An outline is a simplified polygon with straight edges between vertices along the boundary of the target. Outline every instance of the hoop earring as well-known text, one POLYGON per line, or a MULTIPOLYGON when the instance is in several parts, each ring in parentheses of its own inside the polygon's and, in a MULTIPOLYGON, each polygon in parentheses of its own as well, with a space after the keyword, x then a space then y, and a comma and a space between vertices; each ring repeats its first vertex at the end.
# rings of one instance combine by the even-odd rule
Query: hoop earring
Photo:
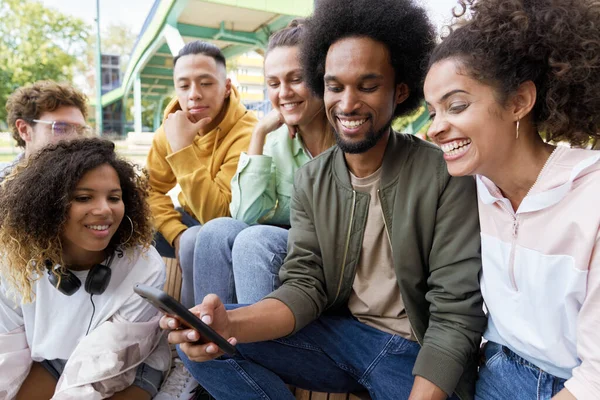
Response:
POLYGON ((517 120, 516 125, 516 139, 520 138, 519 137, 519 130, 520 124, 520 120, 521 119, 517 120))
POLYGON ((134 226, 132 221, 130 217, 126 215, 124 216, 129 220, 131 227, 131 232, 128 238, 123 242, 119 245, 121 246, 126 245, 124 244, 128 243, 132 236, 134 231, 134 226))

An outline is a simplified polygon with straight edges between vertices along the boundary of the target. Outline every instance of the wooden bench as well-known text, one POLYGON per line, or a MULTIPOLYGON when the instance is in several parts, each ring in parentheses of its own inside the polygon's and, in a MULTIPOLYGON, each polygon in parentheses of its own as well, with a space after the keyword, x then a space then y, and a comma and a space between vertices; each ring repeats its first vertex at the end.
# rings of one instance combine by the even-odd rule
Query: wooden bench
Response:
MULTIPOLYGON (((370 396, 366 392, 353 394, 345 393, 329 393, 313 392, 298 388, 290 387, 290 389, 295 396, 297 400, 370 400, 370 396)), ((177 263, 176 259, 163 257, 166 267, 166 276, 165 291, 175 299, 180 300, 181 288, 182 280, 181 271, 177 263)))

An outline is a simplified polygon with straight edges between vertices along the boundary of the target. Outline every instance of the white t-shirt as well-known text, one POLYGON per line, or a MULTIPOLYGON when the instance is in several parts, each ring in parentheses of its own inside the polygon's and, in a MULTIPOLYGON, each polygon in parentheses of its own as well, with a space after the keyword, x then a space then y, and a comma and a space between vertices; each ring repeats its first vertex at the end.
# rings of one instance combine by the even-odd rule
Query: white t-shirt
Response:
POLYGON ((116 314, 130 322, 146 322, 158 314, 157 310, 133 291, 135 283, 144 283, 162 290, 166 279, 165 266, 160 256, 154 247, 143 253, 141 248, 128 249, 121 258, 115 255, 111 267, 112 273, 110 282, 105 292, 100 295, 94 295, 92 299, 95 305, 95 311, 92 319, 93 308, 89 293, 84 290, 84 283, 89 271, 73 271, 83 284, 73 296, 67 296, 58 291, 48 280, 47 273, 34 283, 35 300, 28 304, 16 303, 4 282, 0 278, 0 334, 4 334, 24 326, 28 344, 33 361, 60 359, 68 359, 80 341, 85 336, 91 320, 90 332, 116 314))

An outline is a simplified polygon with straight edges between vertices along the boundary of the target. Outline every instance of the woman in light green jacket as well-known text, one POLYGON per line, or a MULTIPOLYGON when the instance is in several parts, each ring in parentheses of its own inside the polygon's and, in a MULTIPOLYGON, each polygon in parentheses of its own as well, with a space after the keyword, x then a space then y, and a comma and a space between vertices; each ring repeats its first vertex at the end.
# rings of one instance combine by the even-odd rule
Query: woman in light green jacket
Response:
POLYGON ((201 227, 190 228, 199 230, 194 243, 181 243, 183 253, 184 246, 194 246, 193 260, 194 292, 196 303, 200 303, 206 294, 215 293, 226 303, 251 303, 256 302, 279 286, 278 271, 287 253, 287 241, 290 216, 290 206, 295 172, 304 164, 334 144, 333 131, 328 122, 322 100, 312 94, 304 82, 299 57, 299 44, 304 27, 298 21, 294 21, 286 28, 276 33, 271 37, 265 57, 264 67, 268 96, 274 108, 255 127, 247 153, 241 153, 237 172, 231 183, 232 199, 230 206, 232 218, 221 218, 210 221, 201 227))

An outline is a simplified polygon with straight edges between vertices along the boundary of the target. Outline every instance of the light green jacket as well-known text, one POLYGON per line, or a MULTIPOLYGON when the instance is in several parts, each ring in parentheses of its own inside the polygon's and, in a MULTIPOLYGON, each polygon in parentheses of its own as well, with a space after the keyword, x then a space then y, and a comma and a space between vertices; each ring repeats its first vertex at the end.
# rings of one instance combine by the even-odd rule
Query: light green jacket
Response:
POLYGON ((232 200, 230 204, 231 216, 248 224, 265 224, 290 226, 290 201, 293 190, 294 175, 299 168, 310 160, 299 135, 291 140, 286 125, 268 134, 263 150, 263 155, 248 155, 245 151, 241 154, 236 173, 231 181, 232 200))

